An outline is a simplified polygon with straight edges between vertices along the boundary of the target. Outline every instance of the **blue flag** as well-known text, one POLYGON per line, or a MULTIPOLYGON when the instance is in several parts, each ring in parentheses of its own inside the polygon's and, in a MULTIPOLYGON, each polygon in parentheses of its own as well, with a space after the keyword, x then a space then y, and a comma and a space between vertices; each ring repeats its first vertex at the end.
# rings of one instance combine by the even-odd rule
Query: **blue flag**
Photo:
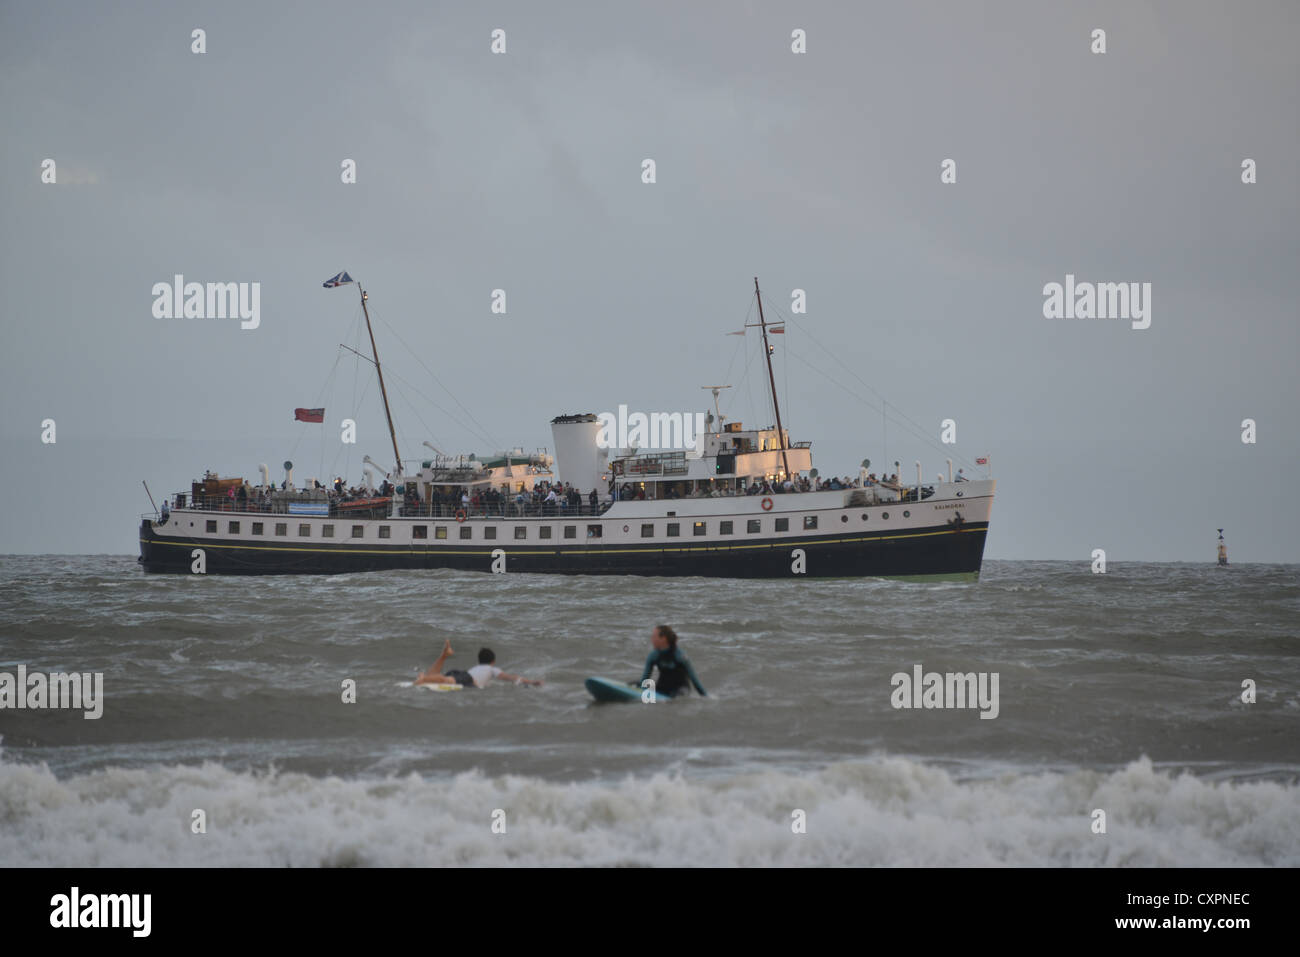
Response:
POLYGON ((324 288, 334 288, 341 285, 354 282, 345 270, 323 283, 324 288))

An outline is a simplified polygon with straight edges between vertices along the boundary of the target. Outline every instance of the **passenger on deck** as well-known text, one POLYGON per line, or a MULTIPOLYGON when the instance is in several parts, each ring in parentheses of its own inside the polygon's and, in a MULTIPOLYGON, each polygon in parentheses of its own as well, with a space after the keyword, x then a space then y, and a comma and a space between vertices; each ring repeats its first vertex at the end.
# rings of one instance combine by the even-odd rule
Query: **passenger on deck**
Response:
POLYGON ((969 480, 964 476, 964 470, 959 468, 955 480, 957 482, 965 482, 969 480))

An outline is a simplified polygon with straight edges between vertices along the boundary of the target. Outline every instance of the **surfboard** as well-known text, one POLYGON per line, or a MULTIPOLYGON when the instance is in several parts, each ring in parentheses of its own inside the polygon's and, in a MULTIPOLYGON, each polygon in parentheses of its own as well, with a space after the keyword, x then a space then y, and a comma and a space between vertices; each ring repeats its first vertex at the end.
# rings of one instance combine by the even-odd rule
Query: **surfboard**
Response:
MULTIPOLYGON (((642 699, 642 689, 623 682, 597 677, 590 677, 585 680, 585 687, 598 702, 633 702, 640 703, 642 699)), ((657 693, 652 695, 652 703, 666 703, 672 699, 668 696, 657 693)))
POLYGON ((440 684, 434 683, 422 684, 417 686, 412 682, 406 681, 397 683, 399 687, 410 687, 415 686, 427 690, 438 692, 458 691, 464 687, 458 683, 448 684, 440 684))

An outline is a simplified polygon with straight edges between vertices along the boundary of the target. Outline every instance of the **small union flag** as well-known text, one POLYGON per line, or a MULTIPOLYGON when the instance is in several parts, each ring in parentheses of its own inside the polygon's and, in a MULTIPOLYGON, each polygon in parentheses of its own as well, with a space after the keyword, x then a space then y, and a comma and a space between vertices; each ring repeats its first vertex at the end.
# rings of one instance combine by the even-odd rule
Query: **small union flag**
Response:
POLYGON ((975 459, 976 465, 988 465, 988 457, 979 457, 975 459))
POLYGON ((325 410, 324 408, 316 408, 312 409, 304 408, 295 408, 295 420, 314 423, 323 423, 325 410))

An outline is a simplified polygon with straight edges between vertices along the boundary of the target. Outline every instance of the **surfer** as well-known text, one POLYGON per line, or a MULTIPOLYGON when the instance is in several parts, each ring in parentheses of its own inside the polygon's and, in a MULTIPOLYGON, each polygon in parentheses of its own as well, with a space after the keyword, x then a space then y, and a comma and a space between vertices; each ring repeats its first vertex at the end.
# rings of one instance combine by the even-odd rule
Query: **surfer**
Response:
POLYGON ((678 648, 678 637, 672 628, 666 625, 657 625, 652 632, 652 650, 647 658, 642 676, 636 684, 639 686, 650 677, 656 667, 660 670, 654 689, 657 694, 672 697, 684 689, 689 682, 702 697, 706 692, 689 661, 678 648))
POLYGON ((478 664, 468 670, 452 669, 444 673, 441 668, 454 653, 449 640, 445 640, 442 652, 433 666, 418 676, 414 682, 415 685, 430 684, 459 684, 466 687, 484 688, 493 678, 499 678, 521 684, 540 686, 544 683, 539 679, 531 679, 521 676, 510 674, 495 666, 495 655, 489 648, 481 648, 478 653, 478 664))

